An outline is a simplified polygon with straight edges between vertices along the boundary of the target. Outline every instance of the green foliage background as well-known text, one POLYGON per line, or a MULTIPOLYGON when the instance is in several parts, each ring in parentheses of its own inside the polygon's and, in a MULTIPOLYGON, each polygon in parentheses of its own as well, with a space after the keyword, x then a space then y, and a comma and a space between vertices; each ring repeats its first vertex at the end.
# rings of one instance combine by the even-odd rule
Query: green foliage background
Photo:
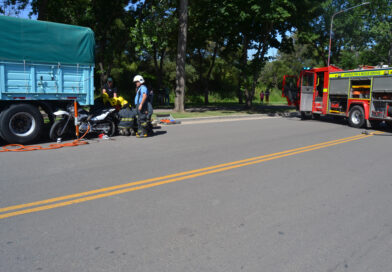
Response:
MULTIPOLYGON (((339 11, 360 4, 360 0, 269 0, 265 1, 249 0, 200 0, 188 2, 188 34, 186 68, 186 103, 237 102, 249 107, 258 100, 260 91, 272 88, 272 101, 283 101, 280 96, 281 81, 284 74, 298 74, 303 67, 325 66, 328 58, 329 29, 332 15, 339 11), (273 47, 277 52, 273 57, 268 53, 273 47)), ((5 0, 0 3, 0 13, 12 16, 19 16, 28 12, 33 18, 44 20, 90 27, 95 33, 97 46, 96 51, 96 85, 97 94, 109 75, 113 77, 122 95, 131 102, 135 92, 132 81, 133 75, 140 74, 144 76, 149 86, 158 95, 165 86, 171 90, 170 96, 173 102, 175 85, 178 24, 178 9, 179 1, 169 0, 114 0, 110 1, 98 0, 5 0)), ((333 22, 333 27, 331 63, 344 69, 353 69, 361 65, 392 64, 392 2, 388 0, 372 0, 370 4, 337 15, 333 22)))

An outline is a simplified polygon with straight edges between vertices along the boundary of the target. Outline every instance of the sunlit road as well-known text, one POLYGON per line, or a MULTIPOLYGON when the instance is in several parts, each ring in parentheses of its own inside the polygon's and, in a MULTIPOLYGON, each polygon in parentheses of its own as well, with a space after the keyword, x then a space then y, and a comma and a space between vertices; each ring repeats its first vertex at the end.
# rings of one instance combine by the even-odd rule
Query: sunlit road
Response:
POLYGON ((324 121, 302 121, 297 118, 267 118, 262 118, 189 123, 162 127, 153 138, 141 139, 130 137, 116 137, 112 140, 91 141, 89 145, 55 150, 18 153, 0 153, 0 272, 22 271, 188 271, 329 271, 392 271, 392 167, 392 135, 387 131, 367 134, 339 123, 324 121))

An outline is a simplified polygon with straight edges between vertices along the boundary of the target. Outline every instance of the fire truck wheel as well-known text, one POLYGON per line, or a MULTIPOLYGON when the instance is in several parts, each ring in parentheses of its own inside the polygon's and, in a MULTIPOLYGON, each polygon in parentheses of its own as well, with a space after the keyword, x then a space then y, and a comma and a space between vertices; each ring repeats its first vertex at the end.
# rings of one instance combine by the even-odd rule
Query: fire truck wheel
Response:
POLYGON ((319 120, 320 118, 320 114, 312 113, 312 119, 315 120, 319 120))
POLYGON ((358 128, 362 128, 365 123, 365 116, 364 111, 362 107, 357 105, 352 107, 349 114, 348 122, 351 127, 358 128))
POLYGON ((309 114, 306 113, 308 112, 301 111, 300 114, 301 120, 306 120, 310 118, 309 114))
POLYGON ((392 122, 390 121, 386 121, 386 124, 388 128, 392 129, 392 122))

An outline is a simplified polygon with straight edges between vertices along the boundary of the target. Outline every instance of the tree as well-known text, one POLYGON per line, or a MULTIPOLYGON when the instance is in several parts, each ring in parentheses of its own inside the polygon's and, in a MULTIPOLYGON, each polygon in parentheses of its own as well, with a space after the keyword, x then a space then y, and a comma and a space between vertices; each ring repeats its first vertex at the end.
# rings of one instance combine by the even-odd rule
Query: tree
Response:
POLYGON ((163 69, 165 57, 173 43, 171 39, 174 35, 177 24, 177 18, 175 18, 175 9, 171 0, 153 0, 151 1, 147 1, 143 3, 139 3, 136 14, 137 17, 135 27, 131 27, 131 38, 135 45, 136 53, 143 58, 146 57, 152 57, 153 61, 156 78, 156 88, 161 89, 163 80, 163 69))
POLYGON ((373 0, 371 7, 371 15, 367 17, 369 24, 369 28, 371 39, 372 40, 368 42, 372 49, 372 54, 368 54, 371 60, 376 60, 379 62, 387 63, 388 65, 392 65, 392 2, 389 0, 373 0))
POLYGON ((217 58, 220 54, 228 34, 230 30, 230 26, 226 20, 223 7, 224 1, 220 0, 213 1, 207 0, 200 0, 198 1, 191 1, 189 8, 190 12, 189 19, 189 39, 188 44, 191 63, 194 65, 198 73, 198 86, 200 93, 204 95, 204 103, 209 104, 210 82, 212 74, 217 58))
POLYGON ((18 16, 22 10, 24 10, 27 6, 29 2, 28 0, 5 0, 1 3, 0 4, 0 14, 8 15, 8 16, 12 15, 16 15, 18 16))
MULTIPOLYGON (((332 34, 331 55, 331 59, 330 63, 347 69, 355 67, 360 58, 358 57, 362 51, 366 51, 370 44, 371 38, 369 30, 369 18, 365 18, 370 14, 368 6, 363 6, 341 13, 337 14, 333 21, 332 34)), ((308 57, 316 59, 316 61, 326 67, 328 58, 328 46, 330 33, 329 33, 332 15, 338 12, 360 4, 360 1, 354 0, 328 0, 323 3, 317 12, 319 16, 309 22, 307 26, 298 33, 300 43, 309 45, 313 49, 309 51, 308 57)))
POLYGON ((188 6, 188 0, 180 0, 179 15, 179 25, 178 40, 177 55, 176 74, 176 78, 175 101, 175 110, 179 112, 184 112, 185 85, 185 70, 186 54, 187 32, 187 24, 188 14, 187 10, 188 6))
POLYGON ((286 52, 278 51, 276 59, 270 62, 266 63, 262 70, 259 80, 263 85, 268 86, 273 86, 274 88, 281 89, 282 80, 284 75, 298 75, 304 67, 311 67, 318 66, 317 62, 313 59, 306 57, 310 47, 309 45, 303 45, 298 43, 297 36, 293 34, 292 38, 294 42, 292 51, 286 52))
MULTIPOLYGON (((305 1, 271 0, 267 1, 247 0, 238 0, 232 1, 226 0, 225 6, 228 17, 227 19, 232 26, 229 47, 235 50, 241 49, 241 54, 239 62, 241 72, 239 85, 244 91, 247 107, 251 107, 257 82, 261 70, 267 59, 266 55, 269 48, 287 49, 291 47, 292 42, 288 34, 294 27, 298 28, 302 27, 302 21, 314 17, 314 8, 317 4, 316 1, 305 1), (247 59, 250 49, 253 53, 251 60, 247 59)), ((239 94, 243 93, 239 90, 239 94)), ((241 95, 239 99, 241 103, 241 95)))
POLYGON ((129 25, 132 24, 132 10, 127 11, 125 8, 131 2, 128 0, 115 0, 111 1, 97 0, 68 0, 60 1, 38 0, 32 0, 30 3, 32 7, 32 13, 38 16, 38 20, 43 20, 69 24, 79 25, 89 27, 94 31, 96 43, 96 72, 99 76, 99 81, 96 85, 98 90, 104 83, 111 72, 115 59, 121 57, 125 47, 129 40, 129 25))

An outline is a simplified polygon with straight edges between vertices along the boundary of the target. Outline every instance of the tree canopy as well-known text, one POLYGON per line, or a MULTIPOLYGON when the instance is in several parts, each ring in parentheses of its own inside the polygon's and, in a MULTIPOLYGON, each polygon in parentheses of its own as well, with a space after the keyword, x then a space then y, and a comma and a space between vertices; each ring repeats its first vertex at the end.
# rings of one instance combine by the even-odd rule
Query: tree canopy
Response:
MULTIPOLYGON (((200 0, 196 1, 172 0, 115 0, 111 1, 95 0, 4 0, 0 5, 0 13, 11 16, 21 16, 27 14, 35 19, 72 24, 90 27, 94 31, 96 40, 96 89, 99 90, 109 74, 114 78, 121 93, 129 99, 135 93, 131 78, 137 74, 142 74, 146 79, 148 86, 159 95, 165 87, 171 91, 173 97, 179 83, 177 72, 180 22, 180 4, 185 4, 187 17, 183 75, 184 81, 185 102, 196 102, 208 104, 212 98, 231 99, 250 107, 256 91, 270 86, 278 88, 283 74, 296 73, 304 66, 322 66, 327 65, 329 34, 332 15, 338 12, 360 4, 360 0, 268 0, 264 1, 250 0, 200 0), (277 50, 277 54, 272 57, 270 49, 277 50)), ((351 69, 361 65, 392 64, 392 2, 388 0, 374 0, 369 4, 337 14, 334 18, 332 32, 331 63, 345 69, 351 69)))

